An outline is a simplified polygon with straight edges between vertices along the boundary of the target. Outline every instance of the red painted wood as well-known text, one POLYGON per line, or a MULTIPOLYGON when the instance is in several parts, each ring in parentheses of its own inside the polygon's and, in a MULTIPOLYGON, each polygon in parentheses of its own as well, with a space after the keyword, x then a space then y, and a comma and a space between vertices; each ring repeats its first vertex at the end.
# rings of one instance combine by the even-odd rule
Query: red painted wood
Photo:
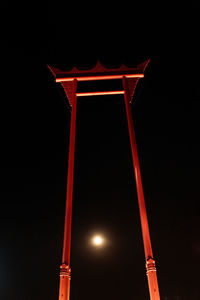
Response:
POLYGON ((72 208, 73 192, 74 170, 75 145, 76 122, 77 102, 76 89, 77 91, 77 80, 74 78, 73 83, 70 87, 71 91, 70 93, 71 97, 72 110, 71 114, 70 135, 69 151, 68 168, 67 184, 66 205, 65 219, 64 228, 63 253, 62 258, 62 263, 60 271, 60 281, 59 300, 69 300, 70 294, 70 281, 71 277, 70 260, 71 237, 72 215, 72 208))
POLYGON ((133 163, 137 191, 139 208, 143 240, 145 254, 147 275, 149 287, 150 296, 151 300, 160 300, 159 290, 158 285, 155 264, 155 260, 154 262, 150 237, 148 221, 144 196, 142 182, 140 167, 137 148, 135 134, 133 121, 131 109, 131 94, 128 80, 125 76, 123 79, 123 84, 125 92, 124 96, 126 111, 128 125, 130 140, 133 163))
POLYGON ((60 271, 60 281, 59 300, 69 300, 70 292, 70 280, 71 276, 70 261, 71 233, 72 215, 73 184, 74 172, 75 138, 76 124, 77 97, 86 96, 103 95, 124 94, 125 103, 128 125, 133 163, 138 199, 142 232, 145 254, 147 275, 150 295, 151 300, 160 300, 155 263, 152 250, 146 209, 142 183, 139 161, 135 136, 134 127, 131 109, 131 102, 138 80, 144 77, 144 71, 149 62, 148 60, 134 68, 128 68, 125 66, 115 69, 105 69, 99 62, 92 70, 79 70, 76 68, 66 72, 49 66, 49 68, 55 77, 56 82, 60 82, 64 89, 67 97, 72 108, 70 131, 69 157, 68 166, 67 191, 66 200, 66 208, 64 232, 63 251, 62 263, 60 271), (97 92, 77 93, 77 81, 104 80, 108 80, 110 79, 122 79, 124 90, 120 91, 105 91, 97 92))

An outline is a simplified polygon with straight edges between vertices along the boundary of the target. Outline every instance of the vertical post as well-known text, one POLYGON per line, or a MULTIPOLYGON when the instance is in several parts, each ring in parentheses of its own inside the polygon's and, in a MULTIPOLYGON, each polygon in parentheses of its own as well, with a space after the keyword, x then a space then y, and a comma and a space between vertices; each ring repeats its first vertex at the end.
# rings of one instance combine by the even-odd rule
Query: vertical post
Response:
POLYGON ((60 267, 60 283, 59 296, 59 300, 69 300, 70 292, 71 269, 70 268, 70 259, 71 237, 72 213, 73 186, 74 172, 74 167, 75 145, 76 119, 77 103, 77 99, 76 94, 77 82, 75 78, 71 83, 69 88, 72 96, 72 110, 71 114, 70 135, 69 149, 68 170, 67 181, 66 204, 66 208, 65 217, 64 230, 63 251, 62 260, 62 264, 60 267))
POLYGON ((135 135, 134 127, 131 109, 131 98, 128 86, 127 78, 124 75, 123 80, 123 85, 125 93, 124 94, 125 105, 127 117, 128 126, 130 139, 131 148, 133 163, 134 171, 135 175, 136 185, 140 215, 141 224, 142 232, 144 247, 146 263, 146 269, 148 281, 150 296, 150 300, 160 300, 159 290, 158 286, 156 270, 155 265, 155 260, 154 262, 150 236, 148 222, 146 209, 144 196, 141 175, 139 161, 136 142, 135 135))

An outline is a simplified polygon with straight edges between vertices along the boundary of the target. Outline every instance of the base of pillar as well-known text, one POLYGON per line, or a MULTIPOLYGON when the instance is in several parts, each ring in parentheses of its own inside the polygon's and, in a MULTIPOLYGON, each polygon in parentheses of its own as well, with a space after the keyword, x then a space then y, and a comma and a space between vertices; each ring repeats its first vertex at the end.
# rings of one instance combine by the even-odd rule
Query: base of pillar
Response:
POLYGON ((60 267, 60 283, 59 296, 59 300, 69 300, 70 292, 70 287, 71 273, 71 269, 68 265, 64 264, 63 263, 60 267))
POLYGON ((148 283, 150 295, 150 299, 153 300, 160 300, 159 288, 158 287, 157 275, 156 270, 155 263, 154 259, 150 257, 146 262, 146 272, 148 280, 148 283))

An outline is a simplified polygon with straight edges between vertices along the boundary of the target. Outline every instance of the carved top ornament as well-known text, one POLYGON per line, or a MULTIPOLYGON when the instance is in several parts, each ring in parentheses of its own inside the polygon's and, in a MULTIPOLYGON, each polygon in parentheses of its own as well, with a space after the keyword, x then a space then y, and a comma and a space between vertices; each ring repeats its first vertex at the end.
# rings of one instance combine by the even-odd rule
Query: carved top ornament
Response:
MULTIPOLYGON (((103 77, 102 80, 106 77, 113 76, 111 77, 120 76, 127 76, 128 77, 132 75, 140 75, 144 74, 144 72, 150 60, 148 60, 136 66, 137 67, 130 68, 124 65, 124 64, 117 68, 106 68, 98 61, 96 65, 96 66, 91 69, 79 69, 75 67, 70 70, 64 71, 58 68, 52 66, 48 66, 55 78, 58 82, 63 80, 71 80, 75 79, 83 81, 83 80, 87 81, 88 80, 96 80, 101 79, 98 77, 103 77)), ((110 78, 106 78, 104 79, 108 79, 110 78)))
MULTIPOLYGON (((139 79, 144 77, 144 73, 147 66, 150 60, 148 60, 140 64, 135 67, 130 68, 124 65, 117 68, 106 68, 98 61, 96 65, 91 69, 79 69, 75 67, 70 70, 62 70, 58 68, 52 66, 48 66, 54 77, 56 82, 60 82, 66 94, 68 99, 71 106, 73 105, 73 96, 80 96, 76 90, 77 85, 76 82, 81 81, 109 80, 110 79, 121 79, 126 78, 126 90, 130 97, 130 102, 131 102, 137 83, 139 79)), ((119 94, 124 93, 124 91, 112 91, 108 94, 119 94)), ((103 93, 88 93, 92 95, 102 94, 103 93)), ((85 95, 82 92, 81 96, 85 95)))

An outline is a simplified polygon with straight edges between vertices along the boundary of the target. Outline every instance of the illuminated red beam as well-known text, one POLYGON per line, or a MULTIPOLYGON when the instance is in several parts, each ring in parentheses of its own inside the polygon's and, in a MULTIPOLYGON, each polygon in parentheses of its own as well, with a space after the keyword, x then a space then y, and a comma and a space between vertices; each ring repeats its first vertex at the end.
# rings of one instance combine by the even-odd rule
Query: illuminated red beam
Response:
POLYGON ((125 76, 127 78, 143 78, 144 76, 144 74, 140 73, 142 74, 131 74, 113 75, 100 75, 77 77, 66 77, 56 78, 56 82, 72 81, 72 80, 76 79, 78 81, 91 81, 100 80, 117 79, 121 79, 125 76))
POLYGON ((124 91, 122 90, 118 90, 120 91, 104 91, 94 92, 90 92, 76 93, 77 98, 78 97, 87 96, 92 96, 107 95, 117 95, 124 94, 124 91))

